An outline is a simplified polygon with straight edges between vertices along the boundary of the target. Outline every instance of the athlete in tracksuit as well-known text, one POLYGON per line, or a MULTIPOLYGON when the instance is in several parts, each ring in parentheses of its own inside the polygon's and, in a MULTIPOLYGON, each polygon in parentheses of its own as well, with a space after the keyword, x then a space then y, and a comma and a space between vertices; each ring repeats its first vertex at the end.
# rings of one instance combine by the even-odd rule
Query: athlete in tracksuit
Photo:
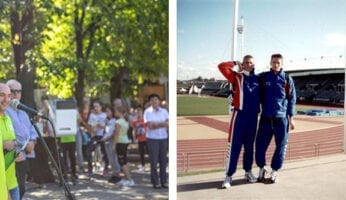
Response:
POLYGON ((228 141, 231 142, 229 149, 229 152, 226 170, 226 178, 222 185, 223 188, 229 188, 232 180, 231 176, 235 173, 241 148, 244 144, 243 167, 246 173, 245 178, 250 182, 256 182, 257 180, 255 176, 251 172, 253 160, 254 142, 256 132, 259 109, 259 89, 258 78, 254 73, 253 57, 249 55, 244 57, 242 64, 234 61, 224 62, 218 65, 218 67, 221 72, 233 86, 234 93, 233 102, 234 110, 232 113, 230 124, 228 141), (237 65, 244 70, 238 73, 232 70, 235 65, 237 65))
POLYGON ((271 165, 272 170, 270 179, 273 184, 276 180, 277 172, 282 166, 284 160, 288 138, 288 134, 289 124, 291 129, 294 129, 293 117, 295 108, 296 98, 294 83, 291 77, 285 74, 282 68, 282 63, 283 57, 279 54, 273 54, 271 60, 271 71, 259 75, 260 91, 262 111, 259 126, 259 128, 256 139, 256 151, 255 155, 256 163, 260 169, 258 178, 259 182, 264 180, 266 171, 264 167, 266 164, 265 155, 266 157, 266 151, 269 145, 273 135, 274 135, 276 147, 272 158, 271 165))

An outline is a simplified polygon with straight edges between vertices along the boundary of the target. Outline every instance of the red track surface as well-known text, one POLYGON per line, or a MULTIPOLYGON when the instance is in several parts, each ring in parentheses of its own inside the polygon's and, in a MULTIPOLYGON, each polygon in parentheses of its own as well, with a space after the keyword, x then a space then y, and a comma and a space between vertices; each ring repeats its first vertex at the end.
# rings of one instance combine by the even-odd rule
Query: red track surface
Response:
MULTIPOLYGON (((289 137, 289 141, 286 156, 286 160, 293 160, 317 156, 339 153, 343 152, 343 131, 344 125, 339 122, 332 121, 328 121, 321 119, 310 119, 302 118, 301 120, 327 123, 332 125, 331 127, 308 131, 291 133, 289 137)), ((227 157, 228 147, 229 146, 226 139, 205 139, 201 140, 177 140, 177 167, 178 171, 198 170, 210 168, 223 168, 225 165, 225 158, 227 157)), ((188 119, 203 125, 209 126, 227 133, 228 129, 228 123, 206 117, 186 117, 188 119)), ((267 151, 267 164, 270 164, 270 159, 273 153, 274 147, 273 139, 267 151)), ((238 164, 242 164, 242 152, 238 163, 238 164)))

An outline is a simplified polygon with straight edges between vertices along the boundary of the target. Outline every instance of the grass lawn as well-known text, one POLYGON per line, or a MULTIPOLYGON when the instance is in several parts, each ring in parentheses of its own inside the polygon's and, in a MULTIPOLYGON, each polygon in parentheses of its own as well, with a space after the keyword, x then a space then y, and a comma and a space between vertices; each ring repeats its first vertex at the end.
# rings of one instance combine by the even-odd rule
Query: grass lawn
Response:
POLYGON ((177 98, 177 115, 180 116, 185 116, 206 115, 227 115, 228 113, 228 103, 226 98, 221 98, 206 96, 199 96, 201 97, 190 95, 192 96, 182 95, 178 95, 177 98))
MULTIPOLYGON (((200 97, 192 95, 191 96, 185 95, 178 95, 177 98, 177 116, 185 116, 208 115, 227 115, 229 114, 228 109, 228 102, 226 98, 215 97, 207 96, 200 96, 200 97)), ((299 110, 304 111, 312 108, 312 106, 298 105, 296 107, 296 112, 299 110)))

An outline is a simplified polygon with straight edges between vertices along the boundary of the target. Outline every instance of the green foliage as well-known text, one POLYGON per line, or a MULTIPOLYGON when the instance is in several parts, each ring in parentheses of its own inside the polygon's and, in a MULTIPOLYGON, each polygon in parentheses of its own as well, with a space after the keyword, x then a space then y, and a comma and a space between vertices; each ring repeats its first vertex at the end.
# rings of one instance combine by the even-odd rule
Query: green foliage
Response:
POLYGON ((1 45, 0 52, 0 79, 6 79, 10 77, 14 77, 15 75, 15 71, 13 63, 13 53, 11 41, 11 28, 9 20, 9 16, 10 11, 9 6, 9 2, 4 0, 1 0, 0 3, 0 47, 1 45))
POLYGON ((45 12, 51 5, 50 1, 30 0, 23 1, 21 0, 0 0, 0 44, 1 48, 0 53, 0 68, 1 72, 0 76, 5 79, 12 78, 18 78, 16 72, 21 73, 25 78, 25 74, 35 69, 36 65, 39 61, 40 54, 38 46, 40 45, 41 39, 41 31, 45 28, 48 17, 44 16, 45 12), (14 48, 15 45, 20 46, 22 55, 15 55, 14 48), (20 57, 20 62, 15 64, 14 58, 15 56, 20 57))
POLYGON ((124 67, 128 68, 132 79, 136 80, 137 76, 141 75, 146 79, 157 79, 160 73, 168 74, 168 3, 165 1, 157 1, 150 0, 146 1, 115 1, 117 6, 105 5, 108 9, 106 9, 107 15, 112 17, 102 20, 103 24, 99 30, 99 37, 97 37, 97 44, 93 53, 95 57, 104 57, 104 63, 98 62, 97 65, 102 65, 101 69, 98 73, 103 77, 107 76, 108 79, 112 77, 113 73, 117 73, 119 68, 124 67))
POLYGON ((63 98, 69 98, 73 96, 74 89, 73 87, 76 80, 76 71, 74 68, 77 62, 74 56, 75 49, 73 45, 74 38, 73 27, 71 25, 73 22, 72 18, 67 14, 73 12, 69 6, 64 6, 63 1, 54 1, 54 5, 45 11, 53 13, 49 16, 49 22, 46 29, 42 33, 42 44, 40 48, 41 57, 38 60, 38 67, 36 72, 37 78, 37 83, 42 87, 47 89, 49 94, 63 98), (52 9, 55 12, 51 12, 52 9))
POLYGON ((122 94, 130 95, 135 85, 142 83, 146 80, 157 81, 160 74, 168 75, 168 0, 159 1, 155 0, 138 1, 132 0, 105 0, 101 1, 89 0, 57 0, 53 1, 35 0, 22 1, 18 0, 0 0, 0 7, 0 64, 0 79, 5 79, 15 77, 14 57, 12 43, 17 42, 15 34, 12 38, 10 15, 14 10, 20 17, 30 10, 34 11, 34 22, 26 28, 31 31, 24 37, 34 41, 34 45, 26 51, 24 60, 25 70, 36 70, 35 82, 39 87, 48 89, 49 94, 67 98, 72 97, 77 90, 76 85, 80 79, 86 85, 85 92, 92 97, 106 94, 116 86, 112 85, 110 80, 118 76, 121 72, 125 72, 123 79, 122 94), (82 75, 82 79, 77 78, 82 75))
MULTIPOLYGON (((39 85, 46 87, 50 86, 49 91, 54 95, 56 90, 52 88, 61 88, 64 83, 66 88, 76 89, 72 87, 67 87, 76 84, 76 76, 68 80, 65 79, 65 68, 71 68, 69 72, 76 73, 78 69, 82 69, 86 73, 87 94, 93 97, 107 93, 111 89, 110 80, 118 74, 121 68, 125 68, 127 84, 137 84, 138 76, 142 76, 144 80, 158 80, 160 73, 168 75, 168 1, 158 1, 154 0, 142 1, 126 1, 120 0, 110 1, 74 1, 73 5, 70 1, 60 0, 55 2, 51 10, 50 22, 47 29, 43 33, 44 39, 41 48, 42 57, 40 63, 39 85), (77 23, 82 23, 83 33, 82 45, 83 47, 82 58, 76 56, 76 17, 81 20, 77 23), (58 81, 51 82, 55 76, 58 81), (94 30, 93 35, 89 30, 94 30)), ((128 94, 127 90, 122 90, 124 94, 128 94)), ((131 86, 127 88, 131 91, 131 86)))
POLYGON ((48 94, 51 95, 56 96, 60 98, 69 98, 73 95, 72 93, 73 89, 73 85, 69 84, 75 80, 75 72, 73 71, 69 68, 65 68, 64 70, 60 70, 59 73, 55 73, 50 71, 48 67, 41 66, 43 67, 38 68, 36 72, 37 76, 42 77, 49 77, 49 81, 47 81, 40 79, 40 80, 39 84, 48 90, 48 94))

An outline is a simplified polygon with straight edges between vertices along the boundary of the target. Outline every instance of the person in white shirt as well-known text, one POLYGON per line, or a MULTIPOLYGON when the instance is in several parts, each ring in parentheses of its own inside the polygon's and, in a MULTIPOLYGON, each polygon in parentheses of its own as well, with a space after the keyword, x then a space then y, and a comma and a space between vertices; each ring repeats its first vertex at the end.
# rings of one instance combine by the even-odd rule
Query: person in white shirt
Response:
MULTIPOLYGON (((105 152, 104 143, 100 140, 102 139, 104 134, 104 130, 106 123, 107 114, 104 112, 102 112, 102 105, 100 101, 95 101, 94 100, 93 105, 94 112, 91 113, 88 120, 88 123, 90 126, 91 139, 90 140, 87 149, 88 171, 88 175, 92 175, 92 152, 96 150, 98 144, 101 144, 101 149, 103 155, 103 159, 98 161, 100 162, 104 161, 105 163, 105 169, 107 170, 108 163, 108 159, 106 155, 106 150, 105 152)), ((99 158, 102 158, 101 157, 101 152, 99 151, 98 150, 99 158)), ((105 170, 104 173, 106 172, 105 170)))
POLYGON ((116 151, 112 147, 117 145, 114 142, 114 134, 116 125, 116 121, 114 113, 114 108, 109 105, 107 106, 106 107, 107 119, 106 124, 105 133, 102 139, 101 139, 105 144, 105 148, 107 156, 107 157, 112 168, 112 177, 107 181, 113 183, 117 183, 121 180, 120 175, 120 165, 118 160, 116 151))
POLYGON ((165 109, 160 107, 160 97, 156 94, 151 94, 148 99, 149 99, 151 106, 146 109, 144 113, 144 121, 147 127, 147 143, 149 152, 149 156, 151 168, 151 182, 154 188, 160 188, 160 184, 162 188, 168 188, 167 183, 167 175, 166 171, 167 161, 167 155, 168 133, 168 111, 165 109), (160 178, 158 177, 157 168, 157 162, 160 166, 160 178), (161 181, 159 185, 159 180, 161 181))

